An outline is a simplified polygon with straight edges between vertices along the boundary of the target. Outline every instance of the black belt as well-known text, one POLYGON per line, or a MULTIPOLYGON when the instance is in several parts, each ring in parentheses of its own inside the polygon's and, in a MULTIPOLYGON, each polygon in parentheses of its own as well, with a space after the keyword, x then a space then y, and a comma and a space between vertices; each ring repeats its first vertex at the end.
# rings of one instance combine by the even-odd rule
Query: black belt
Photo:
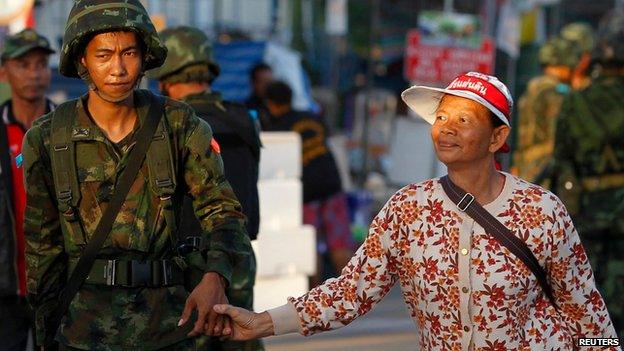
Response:
POLYGON ((161 287, 179 285, 184 284, 184 271, 172 260, 150 260, 146 261, 132 260, 112 260, 96 259, 89 274, 84 282, 90 284, 123 287, 161 287))

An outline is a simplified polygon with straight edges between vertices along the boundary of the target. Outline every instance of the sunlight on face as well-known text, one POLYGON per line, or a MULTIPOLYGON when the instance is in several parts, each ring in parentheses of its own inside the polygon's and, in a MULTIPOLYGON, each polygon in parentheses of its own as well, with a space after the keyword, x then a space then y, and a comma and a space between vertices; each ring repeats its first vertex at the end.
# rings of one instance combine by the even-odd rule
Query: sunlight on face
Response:
POLYGON ((133 32, 108 32, 94 36, 87 46, 84 55, 82 59, 82 63, 88 71, 91 79, 96 88, 107 95, 113 97, 126 96, 128 92, 133 90, 140 76, 142 69, 142 57, 141 46, 137 35, 133 32))
POLYGON ((491 157, 504 143, 509 132, 509 127, 505 126, 493 128, 491 112, 484 106, 479 103, 469 99, 448 94, 443 96, 436 112, 436 119, 431 130, 431 134, 436 154, 439 160, 448 166, 463 164, 468 164, 491 157))

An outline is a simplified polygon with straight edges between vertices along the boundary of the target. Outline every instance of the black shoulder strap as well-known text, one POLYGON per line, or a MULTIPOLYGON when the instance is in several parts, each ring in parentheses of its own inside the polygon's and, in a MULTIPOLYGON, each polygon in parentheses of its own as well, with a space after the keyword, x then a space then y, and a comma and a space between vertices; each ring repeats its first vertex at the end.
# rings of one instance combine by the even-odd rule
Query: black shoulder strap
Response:
POLYGON ((136 135, 137 142, 129 154, 126 168, 122 171, 113 195, 96 228, 91 239, 86 246, 85 249, 60 296, 58 305, 52 314, 47 326, 48 330, 46 344, 52 344, 57 329, 70 304, 86 278, 96 258, 110 231, 132 185, 145 158, 149 146, 162 116, 163 103, 161 98, 152 99, 144 124, 136 135))
POLYGON ((448 175, 440 179, 442 187, 447 195, 457 206, 459 210, 467 214, 486 230, 486 232, 495 238, 498 242, 506 247, 530 269, 537 279, 544 292, 554 306, 556 307, 555 301, 551 287, 548 282, 546 272, 525 242, 516 236, 503 224, 476 202, 473 195, 465 191, 452 182, 448 175))
POLYGON ((77 206, 80 198, 75 158, 75 145, 72 139, 72 122, 77 103, 77 99, 61 104, 53 113, 51 124, 51 153, 50 157, 57 201, 59 210, 62 214, 66 214, 77 206))

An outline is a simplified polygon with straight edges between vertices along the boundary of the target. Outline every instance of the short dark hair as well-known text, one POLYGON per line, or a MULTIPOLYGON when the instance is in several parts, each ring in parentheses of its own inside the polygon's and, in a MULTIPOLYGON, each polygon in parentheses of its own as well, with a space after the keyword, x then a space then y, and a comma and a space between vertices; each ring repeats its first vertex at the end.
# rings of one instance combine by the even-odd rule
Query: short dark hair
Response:
POLYGON ((501 118, 500 118, 490 110, 488 108, 488 112, 489 111, 492 123, 492 125, 494 129, 504 125, 506 125, 501 118))
POLYGON ((291 88, 285 83, 281 81, 274 81, 267 86, 266 91, 266 99, 274 103, 282 105, 290 105, 292 101, 292 97, 293 93, 291 88))
POLYGON ((250 72, 250 78, 251 82, 255 82, 257 78, 258 73, 265 70, 272 70, 270 66, 265 63, 261 62, 256 64, 252 67, 252 68, 250 72))

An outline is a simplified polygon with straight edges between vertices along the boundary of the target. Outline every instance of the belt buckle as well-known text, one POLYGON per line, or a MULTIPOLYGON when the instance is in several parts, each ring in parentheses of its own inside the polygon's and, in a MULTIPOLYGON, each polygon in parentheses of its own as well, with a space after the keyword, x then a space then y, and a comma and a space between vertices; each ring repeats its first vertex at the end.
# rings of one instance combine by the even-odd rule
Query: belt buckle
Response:
POLYGON ((114 260, 107 260, 106 268, 104 271, 104 277, 106 280, 106 285, 111 286, 115 286, 116 268, 116 260, 112 259, 114 260))
POLYGON ((130 266, 130 286, 135 287, 145 287, 151 284, 152 271, 150 262, 144 262, 132 260, 130 266))
POLYGON ((475 198, 472 194, 468 193, 466 193, 458 203, 457 206, 458 207, 460 211, 465 212, 470 205, 472 204, 475 199, 475 198), (468 200, 467 204, 466 205, 462 207, 462 203, 466 200, 468 200))

